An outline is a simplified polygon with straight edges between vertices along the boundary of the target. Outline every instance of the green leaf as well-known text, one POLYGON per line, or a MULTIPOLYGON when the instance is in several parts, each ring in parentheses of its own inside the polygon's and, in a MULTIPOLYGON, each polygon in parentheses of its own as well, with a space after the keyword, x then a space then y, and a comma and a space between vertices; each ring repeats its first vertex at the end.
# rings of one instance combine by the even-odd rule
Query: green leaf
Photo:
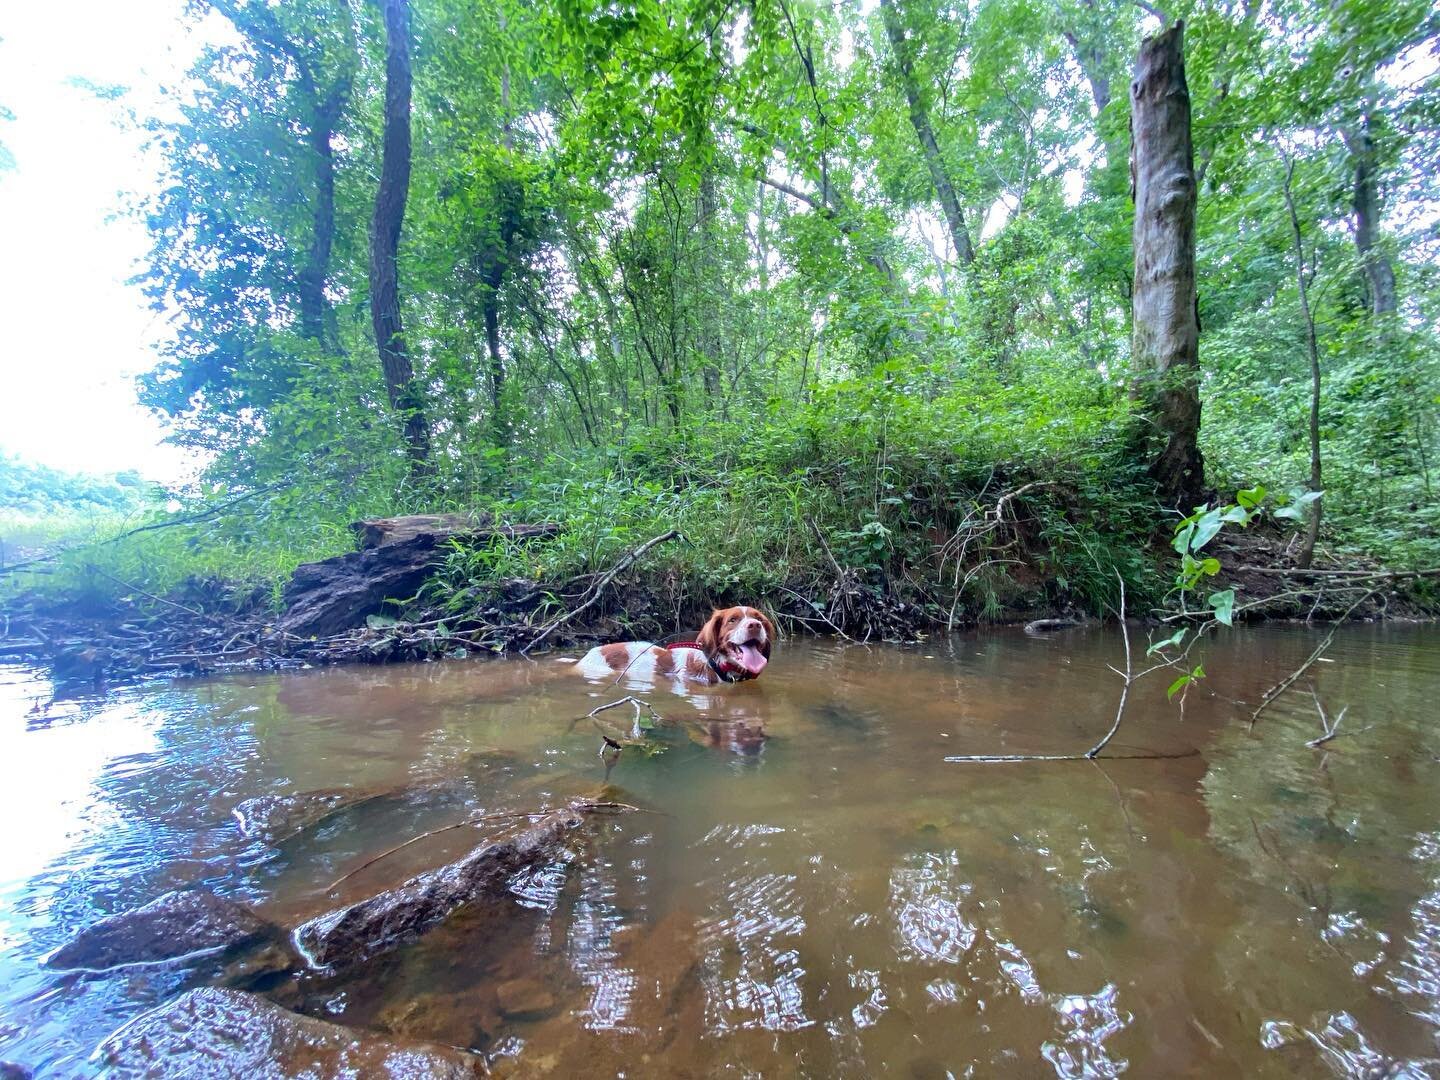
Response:
POLYGON ((380 614, 371 614, 366 617, 366 624, 368 628, 377 630, 390 628, 398 625, 399 620, 392 616, 380 614))
POLYGON ((1233 611, 1235 600, 1235 593, 1233 589, 1214 592, 1209 596, 1208 603, 1213 610, 1216 620, 1227 626, 1233 626, 1233 611))
POLYGON ((1206 576, 1213 576, 1219 573, 1221 569, 1221 565, 1218 559, 1209 557, 1200 562, 1199 566, 1200 572, 1206 576))
POLYGON ((1184 554, 1188 552, 1190 545, 1190 540, 1195 531, 1195 522, 1188 521, 1182 522, 1178 532, 1172 543, 1173 549, 1178 553, 1184 554))
POLYGON ((1253 516, 1250 511, 1238 506, 1228 507, 1222 516, 1222 522, 1239 524, 1243 526, 1248 525, 1253 516))
POLYGON ((1260 484, 1252 488, 1239 490, 1236 495, 1236 499, 1242 509, 1253 509, 1261 503, 1267 493, 1265 488, 1260 484))
POLYGON ((1167 689, 1167 700, 1172 700, 1175 694, 1192 681, 1192 676, 1188 673, 1180 675, 1167 689))
POLYGON ((1299 509, 1287 506, 1278 509, 1274 511, 1274 518, 1301 521, 1304 517, 1303 512, 1299 509))
POLYGON ((1182 628, 1168 638, 1154 643, 1148 649, 1146 655, 1150 656, 1162 650, 1180 645, 1183 641, 1187 633, 1186 629, 1182 628))
POLYGON ((1220 508, 1215 508, 1206 513, 1197 521, 1190 548, 1194 552, 1204 547, 1220 530, 1223 524, 1222 516, 1220 508))

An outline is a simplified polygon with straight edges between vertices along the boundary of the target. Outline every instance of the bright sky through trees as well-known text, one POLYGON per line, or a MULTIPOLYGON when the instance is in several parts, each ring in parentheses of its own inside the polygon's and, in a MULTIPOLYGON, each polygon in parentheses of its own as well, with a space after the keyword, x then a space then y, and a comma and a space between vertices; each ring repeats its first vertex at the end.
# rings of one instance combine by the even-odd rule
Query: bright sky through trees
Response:
POLYGON ((181 476, 191 455, 158 445, 163 429, 136 403, 132 377, 154 363, 149 343, 164 330, 163 320, 150 313, 139 291, 124 284, 147 245, 142 223, 117 217, 123 190, 143 190, 153 183, 154 166, 141 155, 142 134, 115 123, 126 106, 147 112, 160 106, 162 85, 173 85, 194 57, 194 33, 181 18, 181 0, 140 0, 122 5, 95 0, 65 0, 55 4, 6 4, 0 10, 0 103, 14 118, 0 123, 0 139, 16 160, 13 168, 0 173, 0 306, 11 332, 3 350, 8 389, 0 398, 0 448, 55 467, 100 472, 133 468, 160 480, 181 476), (105 101, 94 88, 124 86, 129 92, 119 101, 105 101))

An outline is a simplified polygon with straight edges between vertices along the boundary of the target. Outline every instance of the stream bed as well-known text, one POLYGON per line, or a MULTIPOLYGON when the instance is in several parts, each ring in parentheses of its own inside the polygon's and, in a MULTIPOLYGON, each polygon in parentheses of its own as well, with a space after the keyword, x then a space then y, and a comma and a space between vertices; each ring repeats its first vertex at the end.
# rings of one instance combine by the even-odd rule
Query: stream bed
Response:
MULTIPOLYGON (((0 1058, 54 1078, 103 1074, 96 1045, 132 1018, 216 977, 215 965, 192 960, 59 972, 42 961, 89 925, 174 890, 203 889, 248 905, 283 928, 392 887, 576 798, 637 806, 592 823, 557 858, 514 875, 503 899, 462 910, 418 938, 340 970, 281 969, 251 986, 286 1008, 350 1027, 472 1049, 499 1075, 608 1076, 1440 1076, 1440 627, 1370 624, 1341 629, 1324 659, 1246 730, 1253 702, 1307 657, 1326 631, 1289 625, 1233 631, 1206 644, 1204 681, 1168 703, 1165 671, 1135 685, 1109 760, 980 764, 948 760, 960 755, 1083 752, 1114 720, 1125 654, 1118 629, 983 630, 912 647, 787 640, 759 681, 710 689, 591 684, 551 658, 482 660, 195 679, 66 697, 33 670, 0 666, 0 1058), (591 709, 632 692, 665 718, 649 754, 628 746, 608 771, 591 709), (354 793, 335 810, 287 829, 244 835, 233 811, 246 800, 314 791, 354 793), (1317 698, 1340 733, 1321 748, 1317 698)), ((628 730, 635 714, 628 705, 601 714, 608 731, 628 730)))

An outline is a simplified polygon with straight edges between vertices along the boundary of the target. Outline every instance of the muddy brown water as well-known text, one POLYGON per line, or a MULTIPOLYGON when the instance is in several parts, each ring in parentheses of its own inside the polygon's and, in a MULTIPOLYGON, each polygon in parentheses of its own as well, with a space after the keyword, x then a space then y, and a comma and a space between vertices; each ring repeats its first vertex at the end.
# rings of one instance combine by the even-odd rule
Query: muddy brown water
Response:
MULTIPOLYGON (((563 860, 517 877, 504 899, 463 912, 421 939, 343 973, 279 977, 266 991, 285 1005, 341 1023, 473 1047, 503 1076, 1359 1075, 1440 1075, 1440 628, 1365 625, 1342 630, 1325 660, 1247 734, 1244 705, 1307 656, 1322 632, 1291 626, 1233 632, 1207 649, 1205 687, 1177 708, 1159 676, 1137 685, 1113 753, 1195 753, 1163 760, 978 765, 946 761, 952 755, 1083 750, 1113 719, 1123 653, 1117 630, 987 631, 911 648, 788 641, 757 683, 684 693, 633 685, 671 724, 651 757, 625 750, 606 781, 595 727, 572 720, 622 691, 584 682, 552 661, 474 661, 186 681, 65 700, 32 671, 0 668, 0 1056, 50 1076, 89 1076, 95 1044, 129 1018, 211 975, 186 962, 88 974, 50 972, 39 961, 89 923, 175 888, 202 887, 248 902, 286 925, 392 885, 509 828, 502 816, 601 794, 646 808, 586 828, 563 860), (372 792, 409 786, 427 795, 372 800, 276 845, 241 838, 229 811, 250 796, 343 786, 372 792), (325 893, 333 879, 405 839, 480 812, 489 818, 402 849, 325 893), (1304 745, 1320 732, 1311 685, 1344 733, 1324 751, 1304 745)), ((625 727, 629 708, 604 714, 625 727)))

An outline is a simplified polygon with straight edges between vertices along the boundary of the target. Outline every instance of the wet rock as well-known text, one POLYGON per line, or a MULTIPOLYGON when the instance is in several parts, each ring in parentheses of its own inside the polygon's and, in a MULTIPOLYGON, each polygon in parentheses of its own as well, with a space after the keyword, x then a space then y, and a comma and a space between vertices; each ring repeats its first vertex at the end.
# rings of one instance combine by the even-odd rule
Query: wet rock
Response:
POLYGON ((116 1079, 170 1077, 205 1077, 209 1080, 256 1080, 304 1076, 317 1078, 366 1077, 412 1080, 459 1080, 486 1075, 482 1060, 457 1048, 364 1032, 290 1012, 256 995, 213 987, 195 990, 134 1020, 105 1040, 96 1053, 116 1079))
POLYGON ((444 992, 409 994, 379 1012, 375 1017, 376 1025, 386 1031, 403 1036, 472 1047, 485 1045, 491 1041, 501 1022, 493 986, 483 982, 469 987, 448 989, 444 992))
POLYGON ((93 646, 73 646, 60 649, 52 658, 52 675, 57 680, 70 681, 97 680, 103 677, 111 659, 109 649, 93 646))
POLYGON ((47 965, 54 968, 98 970, 133 963, 152 962, 177 958, 188 954, 232 948, 255 941, 275 932, 275 928, 247 907, 200 890, 167 893, 140 908, 103 918, 47 958, 47 965))
POLYGON ((556 859, 565 836, 584 822, 580 811, 568 808, 550 814, 512 838, 479 846, 461 859, 411 878, 396 888, 310 920, 297 929, 293 939, 311 964, 317 967, 343 966, 358 962, 440 922, 464 904, 486 895, 503 895, 510 876, 520 869, 556 859))
POLYGON ((508 1018, 515 1019, 534 1018, 552 1012, 556 1006, 556 997, 535 979, 518 978, 501 983, 495 988, 500 1010, 508 1018))
POLYGON ((244 950, 232 959, 220 970, 217 981, 224 986, 242 989, 262 989, 276 981, 278 977, 302 967, 302 962, 287 942, 275 938, 257 943, 255 947, 244 950))
POLYGON ((347 805, 357 802, 367 797, 367 793, 341 789, 324 789, 283 795, 267 795, 245 800, 232 809, 242 835, 247 838, 258 837, 270 843, 315 824, 347 805))

